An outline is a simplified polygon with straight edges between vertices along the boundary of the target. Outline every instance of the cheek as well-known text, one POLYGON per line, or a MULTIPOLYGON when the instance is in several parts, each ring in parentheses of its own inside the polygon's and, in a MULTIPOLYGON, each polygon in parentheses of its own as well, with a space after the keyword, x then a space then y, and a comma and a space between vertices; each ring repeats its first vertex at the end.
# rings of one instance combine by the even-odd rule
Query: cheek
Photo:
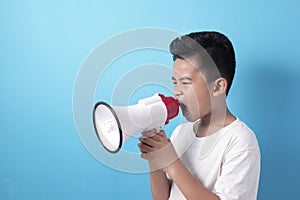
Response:
POLYGON ((198 93, 194 88, 191 87, 186 90, 185 89, 184 96, 184 101, 186 105, 187 106, 190 113, 195 113, 193 114, 199 113, 199 110, 201 101, 201 97, 198 93))
POLYGON ((191 110, 190 111, 196 114, 201 112, 203 114, 209 112, 210 109, 211 111, 211 100, 210 95, 207 89, 208 88, 189 88, 191 89, 187 90, 187 94, 186 98, 191 110))
POLYGON ((198 101, 198 96, 199 96, 197 92, 198 91, 194 89, 196 88, 190 87, 186 89, 184 93, 184 95, 187 103, 188 102, 190 103, 198 101))

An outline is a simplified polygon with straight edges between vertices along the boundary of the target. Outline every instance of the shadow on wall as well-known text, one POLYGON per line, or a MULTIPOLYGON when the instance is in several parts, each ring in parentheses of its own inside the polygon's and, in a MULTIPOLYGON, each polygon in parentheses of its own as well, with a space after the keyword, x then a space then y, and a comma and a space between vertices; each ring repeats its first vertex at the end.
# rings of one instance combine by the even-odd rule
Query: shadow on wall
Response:
POLYGON ((300 163, 300 158, 299 154, 300 150, 300 105, 300 70, 293 66, 289 66, 284 64, 264 63, 258 63, 254 65, 245 66, 245 70, 241 74, 237 74, 235 89, 232 89, 238 93, 232 93, 234 101, 238 100, 236 109, 232 109, 238 111, 237 115, 249 125, 255 132, 260 144, 262 159, 261 175, 259 193, 258 199, 264 200, 265 199, 293 199, 298 196, 298 187, 300 163))

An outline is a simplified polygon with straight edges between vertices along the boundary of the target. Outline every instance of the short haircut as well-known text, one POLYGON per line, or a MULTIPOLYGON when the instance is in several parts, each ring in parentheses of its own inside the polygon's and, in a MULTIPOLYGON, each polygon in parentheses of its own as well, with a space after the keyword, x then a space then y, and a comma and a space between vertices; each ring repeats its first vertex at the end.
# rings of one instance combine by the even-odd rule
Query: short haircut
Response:
POLYGON ((228 38, 224 34, 217 32, 204 32, 194 32, 177 38, 172 41, 170 45, 170 51, 173 55, 174 62, 177 58, 184 59, 195 56, 198 58, 198 64, 197 69, 203 73, 208 82, 213 81, 220 77, 225 78, 228 84, 226 94, 227 95, 231 86, 234 77, 236 64, 235 57, 234 49, 232 44, 228 38), (215 64, 211 64, 211 58, 214 63, 215 64))

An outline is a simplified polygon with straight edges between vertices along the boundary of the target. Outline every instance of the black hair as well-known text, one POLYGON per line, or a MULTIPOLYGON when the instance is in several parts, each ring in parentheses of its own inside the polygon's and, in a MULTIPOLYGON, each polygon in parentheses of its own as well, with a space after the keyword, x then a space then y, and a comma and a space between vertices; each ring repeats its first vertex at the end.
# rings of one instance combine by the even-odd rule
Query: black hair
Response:
POLYGON ((170 51, 173 55, 174 62, 177 58, 182 59, 188 58, 194 56, 198 56, 199 59, 197 69, 202 71, 208 82, 213 81, 220 77, 222 77, 226 79, 228 85, 227 89, 226 94, 227 95, 231 86, 234 77, 236 64, 235 57, 234 49, 232 44, 228 38, 224 34, 217 32, 194 32, 177 38, 172 41, 170 45, 170 51), (211 58, 217 68, 217 70, 211 62, 211 58))

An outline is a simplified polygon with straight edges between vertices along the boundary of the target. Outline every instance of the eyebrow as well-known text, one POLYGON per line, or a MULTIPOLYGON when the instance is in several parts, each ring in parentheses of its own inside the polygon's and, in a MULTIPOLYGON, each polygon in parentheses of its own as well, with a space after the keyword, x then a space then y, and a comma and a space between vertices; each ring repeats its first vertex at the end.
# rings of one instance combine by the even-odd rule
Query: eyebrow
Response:
MULTIPOLYGON (((182 77, 179 79, 180 81, 187 80, 191 81, 192 79, 192 78, 185 76, 183 77, 182 77)), ((176 80, 173 76, 172 79, 172 80, 176 80)))

